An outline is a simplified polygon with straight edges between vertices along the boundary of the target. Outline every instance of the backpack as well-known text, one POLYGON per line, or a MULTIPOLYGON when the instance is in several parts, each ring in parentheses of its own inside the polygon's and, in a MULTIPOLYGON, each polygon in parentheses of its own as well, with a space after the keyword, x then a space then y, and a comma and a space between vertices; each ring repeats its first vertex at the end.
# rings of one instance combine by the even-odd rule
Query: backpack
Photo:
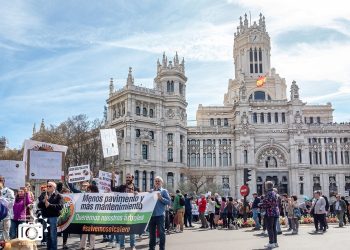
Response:
POLYGON ((8 208, 2 200, 0 198, 0 221, 1 221, 7 217, 8 213, 8 208))
POLYGON ((325 207, 326 211, 329 211, 329 205, 330 207, 328 199, 326 196, 323 196, 324 200, 325 198, 326 203, 325 207))
POLYGON ((185 204, 185 200, 183 196, 181 194, 179 201, 180 206, 184 206, 185 204))

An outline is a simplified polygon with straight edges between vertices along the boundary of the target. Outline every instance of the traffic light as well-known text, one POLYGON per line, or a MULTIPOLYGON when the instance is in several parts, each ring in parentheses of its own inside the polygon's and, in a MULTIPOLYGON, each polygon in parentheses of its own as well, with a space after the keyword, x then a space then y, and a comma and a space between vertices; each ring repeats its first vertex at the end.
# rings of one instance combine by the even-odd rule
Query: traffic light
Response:
POLYGON ((251 182, 251 172, 250 174, 251 170, 247 168, 244 168, 244 184, 247 184, 250 180, 251 182))

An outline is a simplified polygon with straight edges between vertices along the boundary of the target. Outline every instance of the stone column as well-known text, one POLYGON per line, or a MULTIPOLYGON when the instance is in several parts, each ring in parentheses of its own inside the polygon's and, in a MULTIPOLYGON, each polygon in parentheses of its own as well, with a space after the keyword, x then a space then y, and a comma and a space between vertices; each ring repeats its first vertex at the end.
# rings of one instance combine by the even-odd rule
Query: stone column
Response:
POLYGON ((219 139, 216 139, 215 142, 215 147, 216 161, 216 165, 214 166, 219 167, 220 167, 219 162, 219 139))
POLYGON ((204 144, 203 143, 203 139, 200 139, 200 154, 199 159, 200 157, 200 163, 199 167, 202 167, 203 165, 203 157, 204 149, 203 151, 204 144))
POLYGON ((336 174, 336 181, 338 188, 338 194, 339 192, 342 196, 345 195, 345 175, 343 173, 340 173, 336 174))

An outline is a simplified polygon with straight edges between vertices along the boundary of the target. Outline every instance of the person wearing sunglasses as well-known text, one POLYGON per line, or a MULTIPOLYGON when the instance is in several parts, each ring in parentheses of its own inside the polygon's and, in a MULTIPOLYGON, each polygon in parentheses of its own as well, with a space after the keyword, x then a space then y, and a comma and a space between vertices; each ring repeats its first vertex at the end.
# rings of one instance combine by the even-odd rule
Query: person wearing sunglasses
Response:
POLYGON ((159 246, 159 250, 165 250, 165 210, 166 206, 170 205, 170 197, 168 191, 162 187, 164 182, 160 176, 156 176, 154 182, 154 189, 150 192, 157 192, 157 202, 153 211, 153 213, 149 223, 149 250, 155 250, 156 244, 156 227, 158 230, 160 239, 159 246))
POLYGON ((38 199, 38 208, 41 209, 42 215, 43 218, 47 218, 47 222, 50 226, 48 228, 49 233, 47 241, 47 250, 57 250, 57 220, 63 207, 63 196, 56 191, 56 183, 52 182, 47 182, 47 191, 41 194, 38 199))

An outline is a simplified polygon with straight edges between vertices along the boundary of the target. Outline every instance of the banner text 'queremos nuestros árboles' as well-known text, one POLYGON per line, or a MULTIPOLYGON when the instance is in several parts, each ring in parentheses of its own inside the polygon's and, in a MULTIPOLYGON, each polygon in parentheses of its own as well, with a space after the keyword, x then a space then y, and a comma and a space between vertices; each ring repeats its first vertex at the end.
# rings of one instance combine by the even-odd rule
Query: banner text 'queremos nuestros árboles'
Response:
POLYGON ((157 192, 151 193, 138 193, 137 195, 126 193, 90 193, 68 194, 64 194, 64 207, 58 220, 58 231, 64 231, 72 233, 81 234, 139 234, 144 231, 150 219, 157 200, 157 192))

